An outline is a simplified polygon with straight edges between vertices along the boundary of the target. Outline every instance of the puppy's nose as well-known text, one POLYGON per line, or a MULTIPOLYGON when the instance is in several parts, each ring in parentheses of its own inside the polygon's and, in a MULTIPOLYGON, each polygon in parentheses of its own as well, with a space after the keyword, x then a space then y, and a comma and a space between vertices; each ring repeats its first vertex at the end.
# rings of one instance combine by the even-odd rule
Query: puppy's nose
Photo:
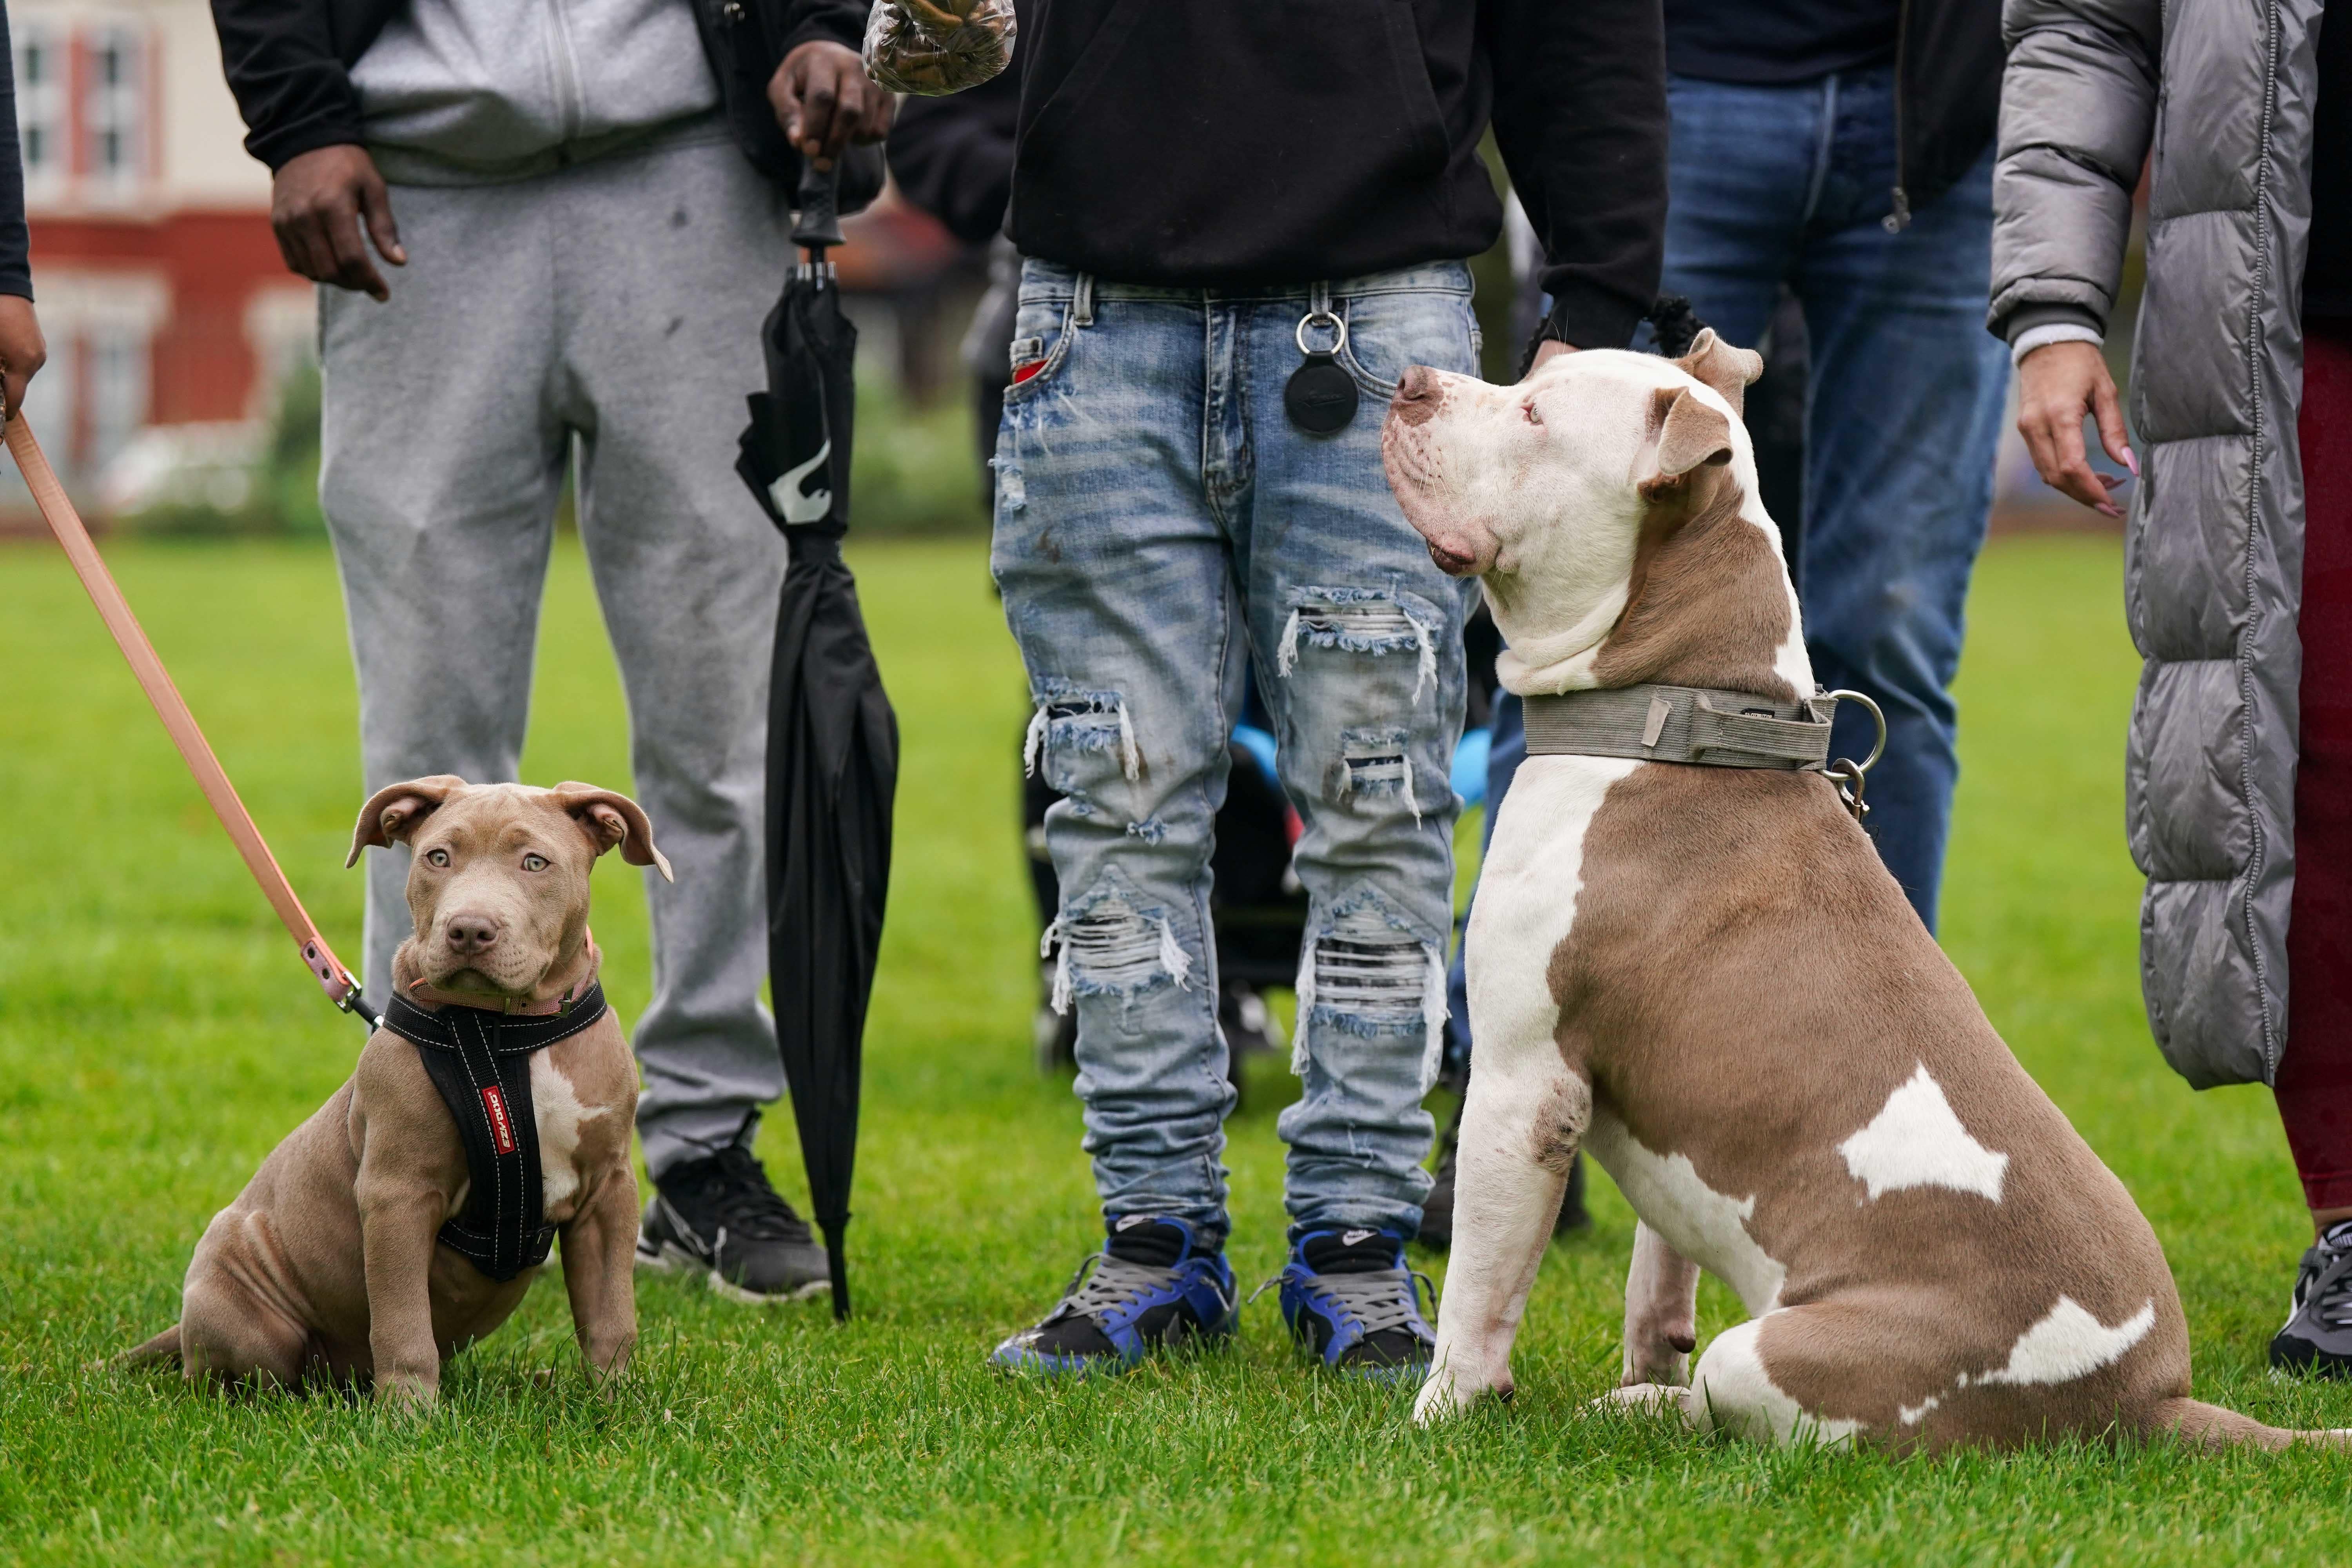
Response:
POLYGON ((449 917, 445 921, 444 931, 445 942, 453 952, 462 955, 478 954, 493 946, 498 939, 498 925, 485 914, 460 913, 449 917))
POLYGON ((1415 364, 1406 368, 1401 377, 1391 402, 1391 413, 1408 424, 1418 424, 1433 416, 1443 398, 1444 390, 1437 373, 1423 365, 1415 364))

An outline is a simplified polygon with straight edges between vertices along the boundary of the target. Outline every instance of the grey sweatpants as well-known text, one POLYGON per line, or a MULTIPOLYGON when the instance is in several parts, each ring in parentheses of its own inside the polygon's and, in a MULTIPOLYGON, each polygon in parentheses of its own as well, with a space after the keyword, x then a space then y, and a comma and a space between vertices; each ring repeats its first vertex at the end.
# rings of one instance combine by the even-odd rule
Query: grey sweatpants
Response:
MULTIPOLYGON (((783 1089, 772 1020, 757 998, 765 968, 761 849, 767 679, 784 548, 733 470, 745 394, 764 381, 757 332, 792 258, 779 198, 730 142, 712 141, 609 156, 526 181, 467 187, 394 185, 391 202, 410 261, 388 273, 391 302, 320 289, 324 403, 321 496, 341 572, 357 668, 366 788, 444 772, 477 782, 515 780, 524 740, 538 615, 566 458, 577 442, 579 528, 627 694, 635 791, 677 874, 674 887, 647 873, 654 950, 654 1000, 633 1031, 645 1082, 637 1120, 652 1170, 725 1143, 783 1089)), ((379 985, 408 930, 404 852, 371 858, 364 944, 367 978, 379 985)))

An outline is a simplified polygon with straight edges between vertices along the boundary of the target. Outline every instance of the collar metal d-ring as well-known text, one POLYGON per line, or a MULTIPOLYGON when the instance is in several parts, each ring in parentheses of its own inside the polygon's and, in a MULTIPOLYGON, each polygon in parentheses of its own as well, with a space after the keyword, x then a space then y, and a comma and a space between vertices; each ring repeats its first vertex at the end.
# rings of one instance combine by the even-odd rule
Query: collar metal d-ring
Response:
POLYGON ((1823 770, 1836 784, 1840 801, 1858 824, 1864 823, 1870 808, 1864 799, 1866 772, 1883 756, 1888 733, 1883 711, 1877 703, 1867 695, 1846 688, 1823 694, 1835 700, 1852 699, 1865 707, 1874 718, 1877 731, 1875 742, 1866 759, 1858 763, 1848 758, 1838 758, 1823 770))
POLYGON ((1865 693, 1847 689, 1840 689, 1823 693, 1835 700, 1850 699, 1861 703, 1872 715, 1876 727, 1876 741, 1866 759, 1854 765, 1856 773, 1865 773, 1883 755, 1887 742, 1887 724, 1880 706, 1865 693))
POLYGON ((1348 341, 1348 329, 1344 319, 1328 308, 1312 310, 1301 318, 1295 331, 1295 341, 1302 356, 1319 354, 1336 356, 1345 350, 1348 341), (1328 323, 1337 333, 1337 340, 1328 349, 1318 350, 1310 348, 1307 342, 1307 330, 1319 321, 1328 323))

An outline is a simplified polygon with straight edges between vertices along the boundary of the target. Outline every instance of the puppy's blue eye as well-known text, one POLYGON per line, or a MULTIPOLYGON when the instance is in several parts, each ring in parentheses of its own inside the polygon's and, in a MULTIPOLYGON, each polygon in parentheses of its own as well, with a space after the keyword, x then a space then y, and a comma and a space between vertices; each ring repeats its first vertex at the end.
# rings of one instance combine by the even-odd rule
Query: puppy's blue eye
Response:
POLYGON ((450 857, 446 849, 436 848, 427 852, 426 858, 434 866, 446 868, 450 863, 450 857))
POLYGON ((523 864, 525 869, 531 872, 536 872, 545 869, 549 863, 545 858, 535 854, 524 856, 523 864))
POLYGON ((1534 403, 1531 401, 1524 405, 1524 416, 1528 424, 1540 426, 1543 421, 1534 403))

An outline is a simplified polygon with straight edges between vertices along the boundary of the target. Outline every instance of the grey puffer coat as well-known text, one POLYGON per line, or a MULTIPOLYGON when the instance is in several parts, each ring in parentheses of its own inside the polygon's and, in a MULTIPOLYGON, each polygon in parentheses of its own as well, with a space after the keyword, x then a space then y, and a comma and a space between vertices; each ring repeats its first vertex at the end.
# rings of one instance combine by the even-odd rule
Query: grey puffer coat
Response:
POLYGON ((2147 267, 2128 411, 2143 468, 2127 521, 2126 595, 2129 628, 2145 662, 2128 732, 2127 841, 2147 881, 2142 907, 2142 981, 2150 1024, 2168 1061, 2195 1086, 2273 1079, 2286 1040, 2286 939, 2292 883, 2304 494, 2295 426, 2302 386, 2301 285, 2308 226, 2315 43, 2323 0, 2007 0, 2003 25, 2009 46, 1996 174, 1991 325, 2012 338, 2021 322, 2076 317, 2104 329, 2115 303, 2137 174, 2153 142, 2147 267))

